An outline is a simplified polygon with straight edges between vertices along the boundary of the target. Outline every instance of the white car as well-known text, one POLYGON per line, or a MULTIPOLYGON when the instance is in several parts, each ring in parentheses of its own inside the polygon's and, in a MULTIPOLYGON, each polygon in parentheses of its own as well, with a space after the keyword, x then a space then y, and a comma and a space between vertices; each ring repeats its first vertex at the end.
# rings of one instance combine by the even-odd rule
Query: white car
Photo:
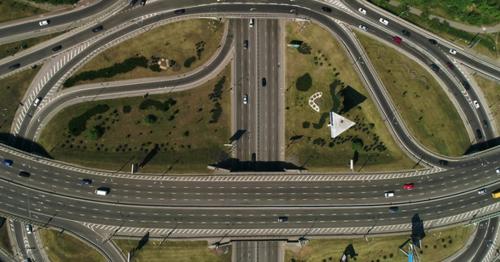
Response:
POLYGON ((383 18, 380 18, 379 20, 380 24, 381 22, 382 24, 387 26, 389 23, 389 21, 383 18))
POLYGON ((25 227, 27 234, 32 234, 33 230, 32 225, 30 224, 26 224, 25 227))
POLYGON ((42 20, 44 21, 39 21, 39 26, 44 26, 48 25, 50 21, 48 20, 42 20))
POLYGON ((480 108, 480 105, 478 101, 476 100, 474 100, 473 103, 475 108, 478 109, 480 108))
POLYGON ((253 28, 254 24, 254 20, 252 17, 249 21, 249 27, 252 28, 253 28))
POLYGON ((478 194, 481 195, 485 195, 487 192, 485 188, 478 190, 478 194))
POLYGON ((450 54, 455 55, 457 54, 457 51, 454 49, 450 49, 449 52, 450 54))
POLYGON ((245 104, 245 106, 248 102, 248 96, 246 93, 243 97, 243 104, 245 104))
POLYGON ((367 27, 363 25, 360 25, 358 26, 361 30, 366 31, 367 31, 367 27))
POLYGON ((498 168, 496 168, 495 172, 498 174, 500 174, 500 167, 498 168))
POLYGON ((38 97, 34 100, 33 105, 33 106, 37 107, 40 103, 42 99, 41 97, 38 97))
POLYGON ((384 197, 387 198, 394 197, 395 193, 394 195, 394 191, 388 191, 384 193, 384 197))
POLYGON ((366 15, 367 11, 365 9, 361 8, 359 8, 358 11, 364 15, 366 15))

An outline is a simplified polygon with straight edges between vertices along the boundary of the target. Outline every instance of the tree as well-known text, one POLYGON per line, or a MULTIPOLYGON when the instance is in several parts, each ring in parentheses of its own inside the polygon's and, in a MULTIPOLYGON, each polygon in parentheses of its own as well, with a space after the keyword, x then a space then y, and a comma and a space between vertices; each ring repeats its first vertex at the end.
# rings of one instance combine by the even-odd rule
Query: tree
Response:
POLYGON ((362 148, 364 144, 362 139, 358 138, 354 138, 352 141, 352 147, 353 151, 360 151, 362 148))
POLYGON ((87 137, 91 140, 96 140, 102 137, 105 131, 105 129, 101 126, 94 126, 94 127, 90 129, 87 135, 87 137))
POLYGON ((299 77, 296 82, 296 88, 300 91, 307 91, 311 88, 312 84, 312 79, 309 73, 305 73, 305 74, 299 77))
POLYGON ((157 117, 155 115, 151 114, 147 115, 145 118, 145 122, 149 124, 152 124, 156 122, 157 121, 157 117))
POLYGON ((298 48, 299 49, 297 49, 299 53, 304 54, 311 54, 311 48, 307 43, 303 42, 302 42, 298 48))

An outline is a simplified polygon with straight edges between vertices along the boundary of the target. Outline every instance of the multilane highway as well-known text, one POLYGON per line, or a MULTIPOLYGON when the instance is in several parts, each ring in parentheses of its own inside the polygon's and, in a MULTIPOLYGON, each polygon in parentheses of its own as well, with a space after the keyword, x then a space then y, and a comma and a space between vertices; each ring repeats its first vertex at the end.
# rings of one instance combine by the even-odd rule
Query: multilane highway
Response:
MULTIPOLYGON (((494 170, 499 166, 499 150, 495 149, 486 153, 451 160, 444 171, 434 174, 378 180, 360 179, 358 175, 344 174, 353 177, 340 182, 330 176, 330 180, 310 175, 298 176, 268 173, 263 180, 259 175, 243 175, 243 182, 231 177, 228 182, 224 176, 196 177, 154 177, 140 176, 130 179, 124 174, 108 174, 61 165, 55 167, 42 158, 20 157, 5 151, 0 153, 0 157, 14 159, 15 163, 12 168, 2 167, 0 178, 0 210, 5 215, 29 220, 39 224, 66 227, 73 221, 102 225, 112 231, 125 235, 142 233, 133 229, 166 229, 155 231, 158 236, 173 229, 173 237, 207 237, 222 236, 243 237, 254 234, 262 237, 303 235, 308 229, 314 235, 366 234, 366 228, 375 228, 372 233, 408 231, 411 218, 417 214, 429 225, 438 226, 465 222, 482 215, 498 212, 500 206, 487 195, 479 195, 477 190, 485 187, 488 193, 498 188, 500 182, 494 170), (112 188, 110 196, 99 199, 92 191, 99 186, 108 186, 112 188), (416 190, 403 192, 401 185, 408 182, 415 182, 416 190), (79 186, 78 181, 83 178, 93 178, 92 186, 79 186), (30 171, 33 175, 27 179, 16 177, 20 170, 30 171), (383 197, 383 191, 394 190, 397 197, 387 199, 383 197), (393 215, 387 211, 390 206, 399 206, 399 212, 393 215), (289 216, 288 223, 278 223, 277 216, 289 216)), ((442 158, 423 148, 408 134, 392 108, 391 101, 385 97, 365 60, 356 62, 365 77, 373 96, 398 139, 411 154, 429 164, 439 165, 442 158)), ((336 10, 331 13, 321 11, 321 3, 309 1, 293 7, 298 17, 310 18, 324 25, 344 41, 346 48, 354 59, 362 56, 345 32, 330 16, 355 25, 365 21, 336 10)), ((186 9, 186 14, 216 13, 228 15, 246 13, 253 7, 258 12, 290 16, 290 6, 266 4, 259 5, 225 4, 218 6, 206 6, 186 9)), ((488 139, 493 137, 490 126, 483 126, 484 110, 477 112, 455 92, 453 92, 473 129, 480 128, 488 139)), ((135 9, 108 19, 105 29, 122 20, 163 8, 172 7, 174 3, 157 2, 140 9, 135 9)), ((422 46, 442 62, 447 61, 442 49, 426 46, 428 39, 418 39, 414 32, 408 40, 422 46)), ((428 64, 433 60, 413 45, 404 43, 399 47, 428 64)), ((28 138, 34 136, 37 125, 28 120, 22 129, 28 138)), ((383 39, 391 39, 393 34, 371 26, 368 31, 383 39)), ((447 74, 437 73, 449 89, 455 90, 454 81, 447 74)), ((101 44, 133 29, 135 25, 97 41, 101 44)), ((19 58, 37 61, 48 54, 38 54, 19 58)), ((164 19, 175 16, 170 12, 150 19, 164 19)), ((253 81, 259 82, 260 75, 267 72, 257 71, 253 81)), ((106 240, 94 238, 89 242, 105 244, 106 240)), ((9 71, 6 65, 1 65, 0 74, 9 71)), ((398 32, 398 28, 391 20, 390 29, 398 32)), ((453 75, 460 81, 462 76, 454 70, 453 75)), ((271 20, 262 23, 273 27, 271 20)), ((261 66, 275 64, 263 61, 261 66)), ((488 65, 480 63, 481 67, 492 68, 488 65)), ((89 96, 95 93, 84 90, 89 96)), ((193 79, 185 79, 186 83, 193 79)))

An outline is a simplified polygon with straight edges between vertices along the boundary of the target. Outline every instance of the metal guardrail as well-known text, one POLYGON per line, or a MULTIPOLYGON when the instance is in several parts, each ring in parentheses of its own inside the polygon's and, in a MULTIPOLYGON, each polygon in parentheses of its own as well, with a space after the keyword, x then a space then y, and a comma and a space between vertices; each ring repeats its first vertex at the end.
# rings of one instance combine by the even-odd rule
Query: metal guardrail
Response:
POLYGON ((482 221, 491 219, 500 216, 500 211, 499 211, 486 215, 474 218, 470 220, 469 224, 472 224, 477 223, 482 221))

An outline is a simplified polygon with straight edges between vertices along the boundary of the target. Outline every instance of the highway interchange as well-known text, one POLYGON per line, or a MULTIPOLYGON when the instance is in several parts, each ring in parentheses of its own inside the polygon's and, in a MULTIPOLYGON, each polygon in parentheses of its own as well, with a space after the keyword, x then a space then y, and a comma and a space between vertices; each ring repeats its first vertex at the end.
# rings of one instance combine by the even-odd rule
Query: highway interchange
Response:
MULTIPOLYGON (((477 194, 477 189, 486 188, 489 193, 499 187, 499 176, 495 173, 500 153, 497 148, 476 155, 452 158, 437 155, 418 144, 407 130, 362 51, 346 30, 330 17, 356 27, 360 24, 367 25, 369 33, 388 42, 406 26, 390 19, 388 28, 377 24, 380 16, 370 9, 365 17, 355 13, 361 3, 349 0, 353 14, 335 9, 331 13, 320 10, 325 3, 314 1, 259 1, 266 4, 232 4, 228 0, 222 5, 200 5, 214 1, 159 1, 112 16, 102 23, 106 31, 138 16, 166 9, 165 13, 150 17, 98 39, 58 72, 39 93, 41 97, 83 57, 88 56, 93 49, 126 33, 161 20, 177 17, 171 10, 186 7, 186 15, 213 14, 235 18, 243 16, 248 19, 236 19, 230 23, 231 32, 206 68, 182 78, 126 85, 116 84, 106 88, 92 87, 69 90, 41 108, 30 107, 31 118, 25 117, 18 135, 30 139, 36 139, 37 130, 50 119, 50 115, 72 103, 85 101, 85 98, 102 99, 118 94, 131 95, 182 86, 188 89, 215 70, 234 53, 234 71, 236 130, 243 129, 248 131, 236 145, 237 158, 251 161, 253 152, 257 161, 283 161, 280 134, 283 122, 280 105, 280 89, 284 83, 280 75, 282 60, 273 50, 281 48, 279 19, 255 19, 253 30, 248 27, 249 18, 274 18, 278 17, 311 19, 323 25, 341 40, 367 84, 369 90, 392 132, 410 156, 428 166, 438 166, 436 173, 404 178, 360 181, 349 179, 344 181, 307 179, 294 181, 295 176, 274 173, 240 174, 236 176, 249 178, 245 181, 224 181, 223 176, 211 176, 203 181, 182 177, 160 178, 149 176, 134 178, 125 175, 77 169, 62 164, 48 165, 46 160, 4 147, 0 156, 15 160, 13 168, 2 167, 0 182, 3 194, 0 210, 4 215, 42 225, 51 225, 72 231, 100 248, 111 261, 119 261, 123 258, 110 242, 100 239, 74 221, 84 222, 88 225, 108 225, 101 228, 118 234, 139 236, 149 230, 159 238, 173 230, 172 237, 211 238, 223 236, 241 238, 256 236, 271 238, 296 237, 313 227, 311 236, 330 235, 365 234, 367 228, 374 228, 373 233, 409 231, 408 226, 412 216, 418 213, 428 225, 439 226, 466 222, 478 216, 495 213, 500 210, 499 204, 489 197, 477 194), (95 186, 108 185, 113 191, 105 198, 99 198, 93 192, 95 186), (91 178, 96 182, 90 187, 77 186, 80 178, 91 178), (413 191, 402 191, 401 184, 413 181, 418 187, 413 191), (33 174, 29 179, 17 178, 18 170, 28 170, 33 174), (382 192, 393 189, 396 193, 395 199, 385 199, 382 192), (396 205, 402 209, 398 214, 388 214, 387 207, 396 205), (289 223, 278 223, 276 218, 283 215, 289 216, 289 223), (247 107, 241 101, 247 93, 249 98, 247 107), (250 40, 248 50, 243 47, 244 39, 250 40), (267 82, 266 87, 261 87, 263 76, 267 82), (264 175, 270 181, 257 181, 264 175), (342 233, 342 227, 351 230, 342 233)), ((462 111, 472 137, 478 128, 484 136, 476 142, 483 142, 495 138, 494 130, 483 122, 489 122, 484 106, 476 110, 463 95, 465 77, 457 70, 447 70, 449 44, 440 42, 437 46, 431 44, 426 35, 413 30, 410 38, 405 38, 400 48, 426 65, 437 63, 442 70, 435 75, 445 84, 462 111)), ((497 66, 480 60, 459 50, 456 60, 498 79, 500 74, 497 66)), ((50 47, 0 64, 0 74, 8 73, 10 64, 29 65, 54 54, 50 47)), ((61 42, 64 49, 96 36, 88 29, 61 42)), ((34 26, 30 23, 0 29, 0 36, 14 32, 29 32, 34 26)), ((467 89, 472 100, 479 100, 474 89, 467 89)), ((58 23, 70 20, 67 16, 58 23)), ((323 174, 329 178, 337 175, 323 174)))

